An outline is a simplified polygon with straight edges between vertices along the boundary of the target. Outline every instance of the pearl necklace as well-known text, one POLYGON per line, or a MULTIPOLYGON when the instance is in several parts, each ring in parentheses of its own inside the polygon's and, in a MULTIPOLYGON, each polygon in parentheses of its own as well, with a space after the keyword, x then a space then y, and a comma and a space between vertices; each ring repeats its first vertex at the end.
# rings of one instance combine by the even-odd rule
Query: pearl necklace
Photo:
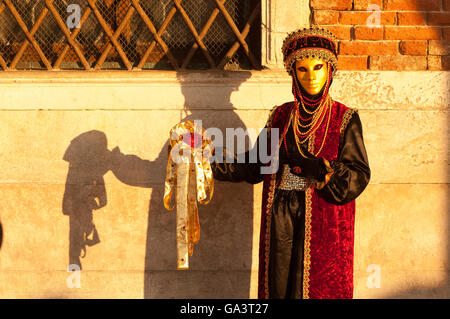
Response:
MULTIPOLYGON (((333 102, 331 98, 328 94, 329 87, 331 80, 331 72, 329 62, 328 64, 328 75, 324 92, 322 98, 316 103, 309 103, 305 101, 298 87, 297 79, 295 77, 293 88, 296 108, 292 119, 292 113, 289 121, 284 130, 284 142, 286 151, 288 154, 286 139, 287 130, 293 120, 294 135, 299 153, 306 158, 306 157, 301 150, 301 144, 305 143, 317 130, 320 127, 328 112, 328 117, 325 131, 319 151, 312 155, 317 156, 323 148, 327 135, 330 121, 333 102), (313 116, 305 120, 300 114, 297 96, 299 96, 303 111, 313 116), (312 106, 319 104, 319 105, 313 112, 306 110, 305 104, 312 106), (302 124, 300 120, 307 121, 311 120, 311 122, 307 124, 302 124), (301 128, 308 129, 306 132, 301 132, 301 128)), ((314 101, 305 97, 305 99, 311 102, 315 102, 314 101)))

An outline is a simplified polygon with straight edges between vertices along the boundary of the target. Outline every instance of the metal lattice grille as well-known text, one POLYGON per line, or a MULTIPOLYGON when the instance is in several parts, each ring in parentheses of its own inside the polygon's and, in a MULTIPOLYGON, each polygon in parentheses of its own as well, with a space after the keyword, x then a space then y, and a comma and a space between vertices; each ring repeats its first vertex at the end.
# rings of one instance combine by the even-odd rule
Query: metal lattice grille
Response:
POLYGON ((260 65, 260 1, 254 0, 0 0, 0 67, 4 70, 27 69, 59 70, 74 69, 94 70, 111 69, 258 69, 260 65))

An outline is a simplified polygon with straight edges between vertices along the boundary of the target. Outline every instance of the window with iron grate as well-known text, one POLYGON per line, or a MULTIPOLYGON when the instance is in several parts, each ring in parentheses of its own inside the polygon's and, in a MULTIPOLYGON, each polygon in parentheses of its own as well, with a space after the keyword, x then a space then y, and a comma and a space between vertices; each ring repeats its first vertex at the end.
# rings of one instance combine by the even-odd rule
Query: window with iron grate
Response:
POLYGON ((0 66, 5 70, 23 69, 64 70, 73 69, 90 70, 121 69, 125 70, 138 69, 223 69, 228 70, 259 69, 261 64, 261 7, 260 0, 0 0, 0 66))

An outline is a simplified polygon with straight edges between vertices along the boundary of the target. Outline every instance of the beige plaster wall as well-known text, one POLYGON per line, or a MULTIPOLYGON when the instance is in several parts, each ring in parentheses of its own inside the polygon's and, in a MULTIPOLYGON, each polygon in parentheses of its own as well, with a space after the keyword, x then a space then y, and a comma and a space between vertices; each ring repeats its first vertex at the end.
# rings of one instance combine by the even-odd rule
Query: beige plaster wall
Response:
MULTIPOLYGON (((216 72, 183 73, 167 72, 34 73, 4 72, 0 74, 0 217, 4 229, 4 242, 0 252, 0 298, 133 298, 190 297, 211 298, 256 297, 256 289, 261 185, 255 186, 217 182, 213 202, 200 208, 201 238, 191 260, 191 270, 176 271, 175 213, 165 211, 162 205, 162 193, 167 157, 165 152, 169 129, 183 118, 204 120, 204 126, 262 128, 272 106, 291 100, 290 78, 283 72, 262 71, 230 73, 216 72), (120 180, 109 170, 104 176, 108 204, 93 214, 102 243, 87 248, 87 255, 82 261, 81 288, 68 288, 69 217, 62 214, 62 204, 69 164, 62 159, 72 139, 91 130, 103 132, 107 138, 109 151, 118 145, 122 153, 137 157, 123 157, 121 164, 128 175, 120 180)), ((371 183, 357 201, 355 248, 355 298, 450 297, 448 256, 449 248, 448 194, 449 190, 448 122, 450 76, 448 72, 340 72, 333 84, 333 98, 359 110, 372 172, 371 183), (379 269, 380 288, 369 288, 373 269, 379 269)))
POLYGON ((286 0, 261 0, 261 13, 262 23, 261 27, 262 35, 262 65, 271 69, 284 69, 281 46, 288 33, 303 27, 309 27, 311 14, 310 9, 310 0, 284 1, 286 0))

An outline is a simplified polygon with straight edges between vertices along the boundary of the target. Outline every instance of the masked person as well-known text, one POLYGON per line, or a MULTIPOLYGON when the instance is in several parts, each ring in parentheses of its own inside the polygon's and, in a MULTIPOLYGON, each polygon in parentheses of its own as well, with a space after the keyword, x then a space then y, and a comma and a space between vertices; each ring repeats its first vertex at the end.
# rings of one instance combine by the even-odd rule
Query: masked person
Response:
MULTIPOLYGON (((279 169, 271 174, 263 174, 261 169, 264 165, 260 159, 250 162, 250 151, 245 154, 246 163, 238 163, 226 157, 221 161, 215 160, 212 164, 214 178, 222 181, 258 183, 263 181, 262 207, 259 260, 258 298, 353 298, 353 263, 355 200, 367 186, 370 178, 370 170, 363 139, 361 122, 357 111, 333 100, 329 95, 329 89, 337 69, 337 51, 336 38, 327 30, 316 28, 305 28, 289 34, 283 44, 284 64, 293 81, 292 89, 294 101, 275 107, 270 114, 266 126, 270 134, 275 128, 279 130, 280 139, 276 147, 279 155, 279 169)), ((261 133, 255 146, 260 145, 261 133)), ((222 149, 223 155, 230 152, 222 149)), ((215 156, 219 148, 214 149, 215 156)))

